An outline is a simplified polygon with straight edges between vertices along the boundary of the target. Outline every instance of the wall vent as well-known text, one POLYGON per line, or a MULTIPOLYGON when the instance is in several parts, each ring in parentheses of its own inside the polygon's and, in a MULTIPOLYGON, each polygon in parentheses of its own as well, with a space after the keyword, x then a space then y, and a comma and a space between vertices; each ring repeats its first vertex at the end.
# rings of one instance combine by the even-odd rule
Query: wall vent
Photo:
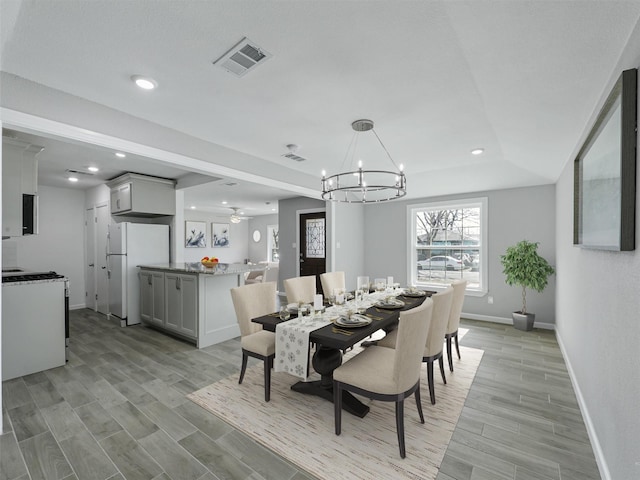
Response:
POLYGON ((236 76, 241 77, 245 75, 250 70, 265 62, 271 55, 246 37, 244 37, 241 41, 234 46, 218 59, 213 62, 214 65, 218 65, 236 76))

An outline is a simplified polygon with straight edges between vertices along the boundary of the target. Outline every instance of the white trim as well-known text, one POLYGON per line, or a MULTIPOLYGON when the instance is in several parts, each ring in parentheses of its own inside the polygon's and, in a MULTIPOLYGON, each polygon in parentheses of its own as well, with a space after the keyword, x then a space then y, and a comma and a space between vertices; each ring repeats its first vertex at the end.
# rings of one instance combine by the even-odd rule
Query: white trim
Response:
POLYGON ((334 272, 336 268, 335 266, 336 262, 336 239, 335 224, 336 202, 329 202, 330 216, 330 222, 328 230, 330 232, 328 245, 324 246, 327 248, 327 257, 330 251, 330 265, 327 266, 327 272, 334 272))
MULTIPOLYGON (((413 240, 416 238, 416 226, 413 220, 416 210, 430 209, 444 207, 448 209, 457 208, 468 208, 480 205, 480 245, 482 265, 480 272, 480 289, 471 289, 467 288, 466 295, 479 297, 488 294, 488 214, 489 202, 488 197, 476 197, 474 198, 464 198, 446 201, 428 202, 422 202, 418 204, 410 204, 406 206, 407 218, 407 223, 410 233, 407 239, 407 284, 417 284, 416 279, 413 278, 414 266, 417 262, 415 245, 413 240)), ((420 284, 429 288, 437 288, 439 284, 420 284)))
MULTIPOLYGON (((271 256, 271 252, 273 245, 273 231, 276 230, 279 232, 279 224, 272 224, 266 226, 266 254, 267 262, 271 263, 275 262, 271 256)), ((278 261, 279 263, 279 256, 278 261)))
POLYGON ((594 425, 588 410, 585 400, 578 383, 559 331, 556 329, 556 338, 566 365, 567 369, 583 418, 594 453, 595 458, 602 478, 604 480, 612 480, 610 472, 594 425))
POLYGON ((71 141, 85 143, 119 151, 123 151, 153 159, 194 172, 243 180, 293 192, 303 196, 314 198, 321 198, 321 191, 296 185, 238 170, 168 151, 85 129, 75 126, 9 109, 4 107, 0 107, 0 113, 5 127, 46 136, 61 137, 71 141))
POLYGON ((317 208, 296 210, 296 243, 295 241, 296 249, 296 277, 300 277, 300 246, 299 242, 300 236, 300 214, 312 213, 325 212, 325 269, 328 251, 327 249, 326 232, 327 228, 326 219, 326 207, 323 208, 317 208))
MULTIPOLYGON (((513 325, 513 320, 510 318, 493 316, 477 314, 467 313, 461 313, 461 318, 464 318, 474 320, 490 322, 502 324, 513 325)), ((544 329, 549 330, 555 330, 555 324, 549 323, 538 322, 534 322, 534 328, 544 329)))

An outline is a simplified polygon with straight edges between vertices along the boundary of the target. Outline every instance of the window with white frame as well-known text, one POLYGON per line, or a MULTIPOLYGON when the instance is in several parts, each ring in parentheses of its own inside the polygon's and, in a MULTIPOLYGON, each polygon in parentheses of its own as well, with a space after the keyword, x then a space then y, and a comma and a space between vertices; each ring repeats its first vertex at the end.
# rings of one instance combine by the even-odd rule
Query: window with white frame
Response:
POLYGON ((467 294, 484 294, 487 290, 487 244, 486 240, 487 212, 487 197, 414 205, 408 206, 409 223, 411 230, 409 238, 409 280, 412 285, 436 288, 450 284, 455 279, 467 279, 467 294))

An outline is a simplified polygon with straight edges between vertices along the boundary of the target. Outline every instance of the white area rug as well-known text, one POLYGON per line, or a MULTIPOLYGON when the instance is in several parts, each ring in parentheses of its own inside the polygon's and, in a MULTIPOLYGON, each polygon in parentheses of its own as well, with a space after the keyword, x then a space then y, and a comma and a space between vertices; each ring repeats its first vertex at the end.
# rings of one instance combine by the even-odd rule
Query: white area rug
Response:
MULTIPOLYGON (((333 404, 317 397, 293 392, 289 387, 298 380, 285 373, 272 373, 271 399, 269 403, 264 402, 263 369, 262 364, 248 368, 243 383, 239 386, 237 373, 187 396, 193 401, 299 467, 322 479, 332 480, 345 479, 435 479, 483 354, 482 350, 460 347, 462 360, 454 359, 454 373, 449 372, 446 359, 447 386, 443 383, 436 363, 434 373, 437 405, 430 404, 425 363, 423 365, 421 395, 426 424, 420 424, 414 398, 405 399, 405 425, 406 459, 400 458, 396 432, 394 403, 364 400, 370 407, 370 413, 361 419, 344 411, 342 417, 342 434, 335 436, 333 404)), ((357 352, 360 347, 356 347, 345 359, 357 352)), ((311 379, 320 378, 315 374, 311 379)))

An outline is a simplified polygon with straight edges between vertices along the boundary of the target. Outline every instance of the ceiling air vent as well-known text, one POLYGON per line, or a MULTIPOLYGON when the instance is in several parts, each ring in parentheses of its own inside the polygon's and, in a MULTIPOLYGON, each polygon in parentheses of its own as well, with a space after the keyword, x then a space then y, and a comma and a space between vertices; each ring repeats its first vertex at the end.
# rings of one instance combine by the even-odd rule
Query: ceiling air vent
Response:
POLYGON ((294 153, 286 153, 281 156, 298 162, 306 161, 307 160, 303 157, 299 156, 294 153))
POLYGON ((250 70, 261 64, 266 60, 272 56, 246 37, 245 37, 222 56, 213 62, 214 65, 218 65, 225 69, 229 72, 239 77, 243 76, 250 70))
POLYGON ((66 169, 66 173, 72 174, 89 175, 95 175, 95 173, 90 171, 79 170, 73 169, 66 169))
POLYGON ((281 155, 282 157, 290 159, 299 162, 306 161, 307 159, 296 154, 297 150, 298 152, 299 146, 295 144, 288 144, 286 146, 289 151, 289 152, 281 155))

